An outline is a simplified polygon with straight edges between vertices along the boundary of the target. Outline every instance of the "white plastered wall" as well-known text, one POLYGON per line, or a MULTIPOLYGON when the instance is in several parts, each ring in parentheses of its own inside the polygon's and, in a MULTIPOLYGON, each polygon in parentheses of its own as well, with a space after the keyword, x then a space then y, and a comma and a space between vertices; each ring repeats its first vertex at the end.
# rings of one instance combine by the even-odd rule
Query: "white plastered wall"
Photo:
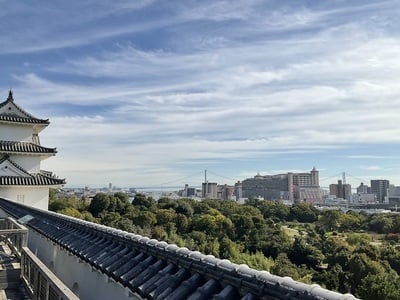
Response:
POLYGON ((38 173, 40 172, 40 168, 41 156, 37 155, 10 155, 10 159, 13 161, 29 173, 38 173))
POLYGON ((32 142, 32 135, 33 131, 31 126, 15 125, 5 124, 1 124, 0 129, 0 136, 2 140, 10 141, 27 142, 32 142))
POLYGON ((28 245, 31 251, 61 280, 74 292, 74 286, 79 286, 79 292, 76 293, 81 300, 90 300, 94 299, 99 300, 122 300, 127 299, 131 300, 142 299, 137 295, 133 294, 126 288, 112 280, 108 276, 93 268, 88 264, 82 261, 77 257, 71 254, 50 240, 45 238, 30 228, 28 235, 28 245))
POLYGON ((5 198, 15 202, 21 203, 45 210, 48 210, 49 191, 49 187, 45 186, 32 186, 34 187, 26 186, 0 186, 0 198, 5 198))

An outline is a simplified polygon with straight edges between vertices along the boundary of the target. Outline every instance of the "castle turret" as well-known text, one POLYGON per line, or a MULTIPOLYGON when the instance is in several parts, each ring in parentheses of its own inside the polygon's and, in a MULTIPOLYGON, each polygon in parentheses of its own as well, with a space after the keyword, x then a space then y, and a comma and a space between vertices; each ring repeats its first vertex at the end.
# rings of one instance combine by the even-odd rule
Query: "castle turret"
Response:
POLYGON ((57 152, 55 148, 48 148, 40 145, 39 133, 50 124, 48 119, 40 119, 35 117, 28 113, 15 103, 12 91, 10 89, 8 97, 4 102, 0 103, 0 197, 27 204, 36 207, 48 210, 49 187, 60 187, 65 183, 65 179, 59 179, 50 172, 41 170, 40 165, 41 161, 55 155, 57 152))

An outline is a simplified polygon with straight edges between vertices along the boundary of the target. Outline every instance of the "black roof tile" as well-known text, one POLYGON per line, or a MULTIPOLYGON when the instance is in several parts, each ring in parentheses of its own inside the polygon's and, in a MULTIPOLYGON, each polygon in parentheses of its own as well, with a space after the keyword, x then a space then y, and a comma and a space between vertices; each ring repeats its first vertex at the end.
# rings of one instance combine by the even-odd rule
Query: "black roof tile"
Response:
POLYGON ((61 185, 65 184, 65 179, 61 179, 49 177, 41 174, 37 174, 29 177, 17 176, 0 176, 0 186, 19 186, 23 185, 30 186, 57 185, 61 185))
POLYGON ((0 164, 7 161, 13 166, 24 174, 26 176, 0 176, 0 186, 17 186, 26 185, 30 186, 55 185, 61 185, 65 184, 65 179, 60 179, 53 176, 49 176, 50 172, 42 171, 40 173, 34 174, 29 173, 16 163, 12 160, 10 158, 8 154, 5 154, 0 160, 0 164))
POLYGON ((14 102, 13 95, 11 91, 10 90, 8 98, 4 101, 5 102, 0 103, 0 108, 5 107, 3 106, 9 105, 10 112, 5 113, 1 113, 0 116, 0 121, 7 122, 16 123, 35 124, 39 124, 48 125, 50 120, 46 119, 39 119, 35 117, 27 112, 21 107, 14 102), (13 110, 15 108, 16 112, 13 110))
POLYGON ((47 125, 49 124, 49 120, 47 119, 40 119, 24 117, 21 117, 13 115, 0 115, 0 121, 12 123, 16 123, 35 124, 40 124, 47 125))
POLYGON ((29 142, 6 141, 2 140, 1 139, 0 144, 0 152, 3 153, 26 153, 55 154, 57 153, 56 148, 49 148, 29 142))
POLYGON ((221 289, 221 287, 218 281, 214 279, 209 279, 205 284, 197 288, 195 292, 187 298, 189 299, 187 300, 205 300, 209 299, 221 289))
POLYGON ((142 285, 153 277, 154 277, 156 273, 160 271, 165 265, 165 261, 159 259, 150 266, 145 269, 144 271, 139 274, 133 279, 130 281, 130 285, 134 291, 135 290, 137 292, 141 292, 141 290, 139 287, 143 286, 142 285))

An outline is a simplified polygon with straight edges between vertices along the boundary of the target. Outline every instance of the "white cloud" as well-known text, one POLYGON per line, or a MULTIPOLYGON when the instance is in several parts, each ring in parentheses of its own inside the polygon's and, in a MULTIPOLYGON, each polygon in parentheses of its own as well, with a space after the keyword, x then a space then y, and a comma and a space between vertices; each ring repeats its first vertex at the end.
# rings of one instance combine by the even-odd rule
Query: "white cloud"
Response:
MULTIPOLYGON (((42 141, 59 147, 60 152, 57 158, 45 162, 71 175, 96 173, 97 179, 107 173, 117 175, 119 169, 123 177, 141 180, 139 173, 145 173, 143 183, 158 172, 161 178, 181 174, 174 167, 236 162, 253 159, 264 163, 268 158, 322 155, 351 146, 396 145, 400 144, 400 129, 398 123, 400 88, 397 81, 400 75, 400 38, 393 30, 396 3, 390 1, 352 5, 341 3, 308 5, 300 0, 294 7, 255 1, 230 1, 188 2, 179 4, 150 1, 134 2, 122 1, 112 5, 103 1, 86 15, 87 9, 75 12, 70 8, 77 6, 87 8, 91 5, 75 3, 65 7, 67 20, 59 19, 50 27, 36 19, 17 28, 15 42, 10 34, 3 36, 8 48, 0 52, 0 58, 6 63, 11 52, 23 63, 23 68, 10 68, 16 101, 36 116, 50 117, 51 126, 42 133, 42 141), (29 27, 31 32, 20 31, 29 27), (160 4, 162 9, 153 11, 160 4)), ((55 19, 63 13, 60 8, 50 6, 44 11, 29 5, 14 4, 14 14, 31 13, 36 16, 50 16, 55 19)), ((341 155, 350 158, 374 159, 380 157, 365 150, 365 156, 341 155)), ((286 169, 286 166, 272 166, 273 170, 286 169)), ((297 170, 305 167, 295 160, 297 170)), ((365 167, 376 167, 374 161, 365 167)), ((389 160, 392 155, 381 155, 389 160)))
POLYGON ((382 170, 382 167, 374 165, 372 166, 361 166, 361 169, 374 171, 381 170, 382 170))

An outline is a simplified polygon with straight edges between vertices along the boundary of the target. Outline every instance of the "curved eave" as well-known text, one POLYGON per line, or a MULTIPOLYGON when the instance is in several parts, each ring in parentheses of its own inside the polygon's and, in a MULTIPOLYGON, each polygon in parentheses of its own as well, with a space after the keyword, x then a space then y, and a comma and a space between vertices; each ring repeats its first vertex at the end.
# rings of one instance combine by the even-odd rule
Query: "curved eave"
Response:
POLYGON ((0 123, 14 124, 23 125, 39 125, 46 126, 50 124, 49 120, 47 119, 26 118, 22 117, 14 116, 10 115, 0 115, 0 123))
POLYGON ((0 141, 0 153, 11 154, 18 154, 41 155, 55 155, 57 152, 56 148, 49 148, 29 142, 6 141, 0 141))
POLYGON ((53 178, 41 175, 26 177, 18 176, 0 176, 0 186, 60 186, 65 184, 66 183, 65 179, 63 179, 53 178))
POLYGON ((5 154, 10 156, 13 155, 31 156, 39 157, 43 160, 56 155, 57 152, 51 153, 30 152, 19 152, 5 151, 1 151, 0 149, 0 154, 5 154))

